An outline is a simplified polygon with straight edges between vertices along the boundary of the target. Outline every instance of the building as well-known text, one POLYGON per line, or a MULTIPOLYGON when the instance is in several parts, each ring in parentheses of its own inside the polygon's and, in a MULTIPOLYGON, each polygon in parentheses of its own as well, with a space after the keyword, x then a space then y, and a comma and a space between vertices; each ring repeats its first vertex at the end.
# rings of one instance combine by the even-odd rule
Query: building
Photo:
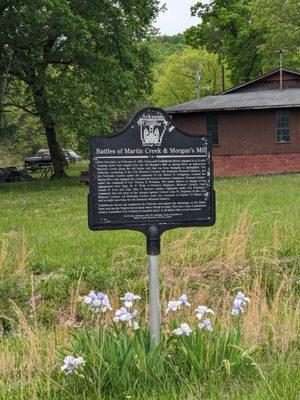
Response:
POLYGON ((216 176, 235 176, 257 174, 293 172, 300 172, 300 72, 283 68, 281 72, 279 68, 257 78, 219 94, 173 106, 166 109, 176 125, 185 132, 196 134, 206 133, 211 135, 213 147, 212 151, 214 163, 214 168, 216 176))

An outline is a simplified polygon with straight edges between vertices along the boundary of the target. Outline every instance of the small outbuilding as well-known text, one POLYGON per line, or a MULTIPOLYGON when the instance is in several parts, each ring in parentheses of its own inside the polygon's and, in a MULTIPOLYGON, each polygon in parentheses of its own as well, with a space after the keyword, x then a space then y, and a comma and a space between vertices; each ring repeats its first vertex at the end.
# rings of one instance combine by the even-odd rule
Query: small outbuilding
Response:
POLYGON ((279 68, 257 78, 216 95, 169 107, 165 110, 172 118, 177 126, 184 131, 194 134, 210 134, 212 139, 215 176, 236 176, 258 174, 293 172, 300 172, 300 72, 284 68, 279 68))

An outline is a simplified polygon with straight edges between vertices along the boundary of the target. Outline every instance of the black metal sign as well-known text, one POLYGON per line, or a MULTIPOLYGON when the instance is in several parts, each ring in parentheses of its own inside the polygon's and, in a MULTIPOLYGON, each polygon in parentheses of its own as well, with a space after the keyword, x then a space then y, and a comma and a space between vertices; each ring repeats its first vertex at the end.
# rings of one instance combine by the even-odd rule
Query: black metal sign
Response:
POLYGON ((206 135, 199 136, 187 134, 176 128, 169 117, 163 110, 155 108, 147 108, 138 112, 127 127, 119 133, 111 136, 95 136, 90 138, 90 162, 89 227, 93 230, 124 229, 131 229, 143 232, 151 240, 159 240, 160 233, 173 228, 191 226, 209 226, 215 223, 215 207, 210 137, 206 135))

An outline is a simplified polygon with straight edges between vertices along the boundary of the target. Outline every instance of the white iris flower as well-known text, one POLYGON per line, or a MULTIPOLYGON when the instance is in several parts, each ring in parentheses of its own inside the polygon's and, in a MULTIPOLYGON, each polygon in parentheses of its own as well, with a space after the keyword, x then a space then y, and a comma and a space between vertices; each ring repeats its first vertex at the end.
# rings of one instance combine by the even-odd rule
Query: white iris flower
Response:
POLYGON ((237 316, 241 313, 244 313, 244 308, 250 301, 250 300, 247 296, 246 298, 242 292, 238 292, 235 299, 233 303, 233 307, 231 313, 233 316, 237 316))
POLYGON ((210 319, 206 318, 203 322, 198 324, 198 327, 201 329, 205 329, 211 332, 212 330, 213 332, 213 330, 210 319))
POLYGON ((134 321, 133 324, 133 328, 134 330, 138 330, 139 329, 139 325, 138 322, 134 321))
POLYGON ((121 300, 125 301, 124 302, 125 307, 131 308, 133 306, 133 302, 141 299, 141 297, 130 292, 127 292, 121 300))
POLYGON ((73 373, 76 368, 84 365, 85 363, 85 362, 82 357, 75 358, 72 356, 66 356, 63 364, 61 367, 61 371, 66 373, 69 374, 73 373))
POLYGON ((175 311, 178 309, 180 309, 182 305, 187 306, 185 307, 189 307, 192 305, 188 302, 188 298, 186 294, 184 294, 180 296, 178 300, 173 301, 169 301, 167 306, 166 313, 167 313, 170 311, 175 311))
POLYGON ((131 311, 133 312, 128 311, 126 307, 123 307, 116 311, 115 316, 113 319, 114 322, 126 322, 128 327, 133 327, 134 330, 140 329, 138 323, 134 321, 138 313, 137 310, 131 311))
POLYGON ((173 334, 177 336, 188 336, 193 332, 192 330, 187 323, 182 323, 178 329, 177 327, 174 331, 173 329, 173 334))
POLYGON ((104 313, 105 312, 112 309, 108 298, 103 292, 99 292, 97 295, 94 291, 92 291, 85 297, 84 302, 85 304, 89 305, 91 309, 95 312, 99 312, 100 311, 104 313))
POLYGON ((188 302, 188 298, 186 294, 184 294, 179 297, 179 302, 182 302, 180 303, 186 306, 189 307, 192 305, 188 302))
POLYGON ((132 314, 125 308, 127 307, 123 307, 116 311, 115 316, 113 319, 114 322, 119 322, 119 321, 123 322, 127 322, 131 320, 132 318, 132 314))
POLYGON ((199 306, 196 310, 196 316, 200 321, 204 315, 207 314, 212 314, 213 316, 214 312, 211 308, 209 308, 206 306, 199 306))
POLYGON ((169 301, 167 307, 166 312, 168 313, 170 311, 175 311, 180 308, 180 307, 182 303, 179 301, 169 301))

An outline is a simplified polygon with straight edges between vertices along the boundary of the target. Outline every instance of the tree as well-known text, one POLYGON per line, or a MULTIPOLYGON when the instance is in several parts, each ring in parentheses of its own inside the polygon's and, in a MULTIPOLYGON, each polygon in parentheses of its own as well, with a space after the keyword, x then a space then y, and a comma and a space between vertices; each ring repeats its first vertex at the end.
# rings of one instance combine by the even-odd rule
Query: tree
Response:
POLYGON ((163 107, 185 102, 192 100, 196 98, 196 78, 197 64, 199 61, 199 67, 201 76, 200 87, 200 95, 204 96, 220 92, 222 87, 222 76, 221 65, 218 63, 217 56, 209 53, 205 50, 197 50, 187 46, 181 50, 174 53, 165 59, 161 65, 158 65, 155 74, 155 81, 153 87, 153 91, 152 100, 154 104, 163 107))
POLYGON ((2 124, 0 130, 0 166, 3 161, 8 165, 12 163, 15 165, 19 165, 20 161, 24 155, 28 156, 32 155, 32 152, 36 153, 40 148, 44 148, 48 145, 45 142, 45 137, 40 122, 33 116, 17 108, 11 108, 9 112, 7 112, 3 115, 2 124), (6 160, 1 160, 1 156, 6 160))
POLYGON ((162 63, 169 56, 175 52, 180 51, 185 45, 185 39, 183 33, 180 33, 176 35, 157 35, 153 36, 149 42, 150 49, 153 55, 156 65, 162 63))
POLYGON ((282 48, 286 51, 284 55, 284 65, 291 68, 300 69, 300 4, 299 0, 253 0, 251 4, 251 9, 253 18, 253 22, 256 29, 260 30, 264 29, 265 33, 263 37, 263 42, 259 47, 259 52, 262 59, 263 69, 266 71, 279 66, 279 59, 278 50, 282 48))
POLYGON ((110 116, 125 108, 129 99, 142 97, 149 90, 151 80, 149 51, 143 39, 147 38, 149 27, 159 10, 158 0, 66 0, 0 0, 0 53, 2 47, 7 48, 11 57, 8 73, 10 81, 10 93, 2 103, 0 112, 9 107, 15 107, 39 118, 44 128, 53 164, 55 177, 63 176, 64 157, 58 138, 58 132, 65 127, 75 129, 81 136, 83 131, 93 133, 101 127, 103 132, 108 129, 110 116), (21 86, 22 102, 12 96, 21 86))
POLYGON ((190 28, 185 32, 186 42, 196 48, 204 47, 210 52, 217 54, 221 62, 225 62, 228 66, 231 72, 231 80, 233 84, 238 84, 246 81, 260 74, 261 72, 261 56, 257 50, 257 46, 261 44, 264 27, 254 27, 251 15, 251 10, 249 6, 251 0, 213 0, 208 5, 198 1, 192 9, 192 15, 197 15, 201 20, 200 24, 190 28))
MULTIPOLYGON (((8 72, 10 68, 11 62, 11 53, 9 50, 7 44, 6 46, 3 39, 0 35, 0 129, 2 125, 3 113, 3 105, 5 96, 8 91, 9 83, 8 72)), ((4 1, 0 2, 0 21, 3 17, 3 15, 8 4, 8 1, 4 1)))

